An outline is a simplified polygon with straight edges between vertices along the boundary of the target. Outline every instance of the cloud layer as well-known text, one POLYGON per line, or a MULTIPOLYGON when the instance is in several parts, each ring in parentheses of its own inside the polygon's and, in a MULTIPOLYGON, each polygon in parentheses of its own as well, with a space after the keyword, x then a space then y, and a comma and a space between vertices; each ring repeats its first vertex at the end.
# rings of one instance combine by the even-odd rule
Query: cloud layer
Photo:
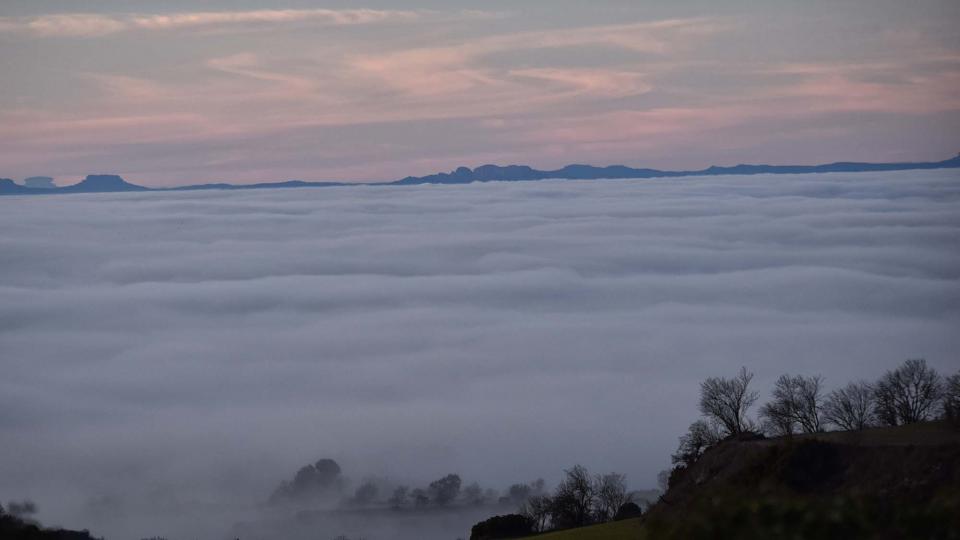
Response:
POLYGON ((494 486, 541 476, 551 480, 572 463, 627 473, 634 488, 652 486, 685 426, 694 418, 698 380, 749 366, 763 391, 783 372, 826 375, 829 385, 877 375, 908 357, 925 356, 938 370, 957 370, 960 345, 960 181, 955 170, 881 174, 737 177, 645 181, 496 183, 461 186, 370 187, 232 192, 122 194, 13 198, 0 200, 0 352, 0 475, 10 496, 36 498, 47 521, 85 527, 114 538, 224 530, 233 514, 217 515, 223 503, 249 509, 298 466, 326 455, 338 459, 350 475, 375 474, 419 482, 452 471, 494 486))

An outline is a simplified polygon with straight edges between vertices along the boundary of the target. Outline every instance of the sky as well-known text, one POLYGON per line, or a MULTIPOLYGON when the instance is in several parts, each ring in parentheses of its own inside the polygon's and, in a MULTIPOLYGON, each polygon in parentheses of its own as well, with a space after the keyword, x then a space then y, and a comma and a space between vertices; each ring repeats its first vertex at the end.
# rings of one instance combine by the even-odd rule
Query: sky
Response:
POLYGON ((132 182, 155 187, 221 181, 240 183, 289 180, 388 180, 489 163, 558 167, 571 162, 687 169, 741 163, 808 164, 841 160, 890 161, 947 159, 960 149, 960 4, 953 0, 733 1, 459 1, 387 2, 227 1, 3 0, 0 11, 0 177, 54 176, 62 186, 92 173, 119 173, 132 182))
MULTIPOLYGON (((235 538, 222 533, 238 520, 250 521, 277 484, 306 463, 335 458, 352 481, 371 475, 421 485, 452 472, 495 489, 541 477, 554 486, 564 470, 579 462, 594 472, 624 472, 632 489, 652 488, 687 426, 697 418, 698 383, 709 376, 733 376, 742 365, 755 373, 754 387, 766 402, 775 379, 785 373, 824 376, 827 391, 859 379, 874 380, 908 358, 923 357, 944 375, 960 368, 960 173, 955 169, 879 173, 734 176, 612 181, 491 182, 466 185, 366 186, 272 190, 95 194, 2 198, 0 210, 0 500, 31 498, 39 505, 41 522, 84 528, 108 538, 235 538)), ((399 537, 358 528, 328 532, 381 540, 399 537)), ((412 534, 416 540, 462 536, 478 518, 472 514, 454 535, 412 534)))

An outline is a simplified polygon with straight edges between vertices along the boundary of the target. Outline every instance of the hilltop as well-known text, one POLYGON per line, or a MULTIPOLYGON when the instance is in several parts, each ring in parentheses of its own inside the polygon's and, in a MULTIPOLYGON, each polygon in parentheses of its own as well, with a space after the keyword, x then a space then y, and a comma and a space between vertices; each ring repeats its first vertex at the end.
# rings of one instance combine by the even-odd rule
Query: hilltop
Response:
POLYGON ((556 532, 536 537, 554 540, 605 539, 690 539, 727 538, 750 539, 789 538, 900 539, 907 538, 948 539, 960 537, 960 431, 941 421, 852 432, 832 432, 768 439, 751 437, 729 438, 708 449, 694 465, 673 475, 668 491, 642 518, 556 532))

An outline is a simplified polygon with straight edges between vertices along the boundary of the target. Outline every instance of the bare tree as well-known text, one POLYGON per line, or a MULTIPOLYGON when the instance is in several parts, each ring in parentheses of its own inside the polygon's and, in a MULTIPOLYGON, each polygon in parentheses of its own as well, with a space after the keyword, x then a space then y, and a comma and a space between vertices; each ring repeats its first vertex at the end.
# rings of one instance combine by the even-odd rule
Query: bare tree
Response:
POLYGON ((762 421, 761 426, 762 430, 767 434, 771 436, 790 436, 795 432, 796 422, 788 405, 779 400, 764 404, 760 409, 759 413, 762 421))
POLYGON ((550 514, 553 503, 551 497, 545 494, 538 494, 532 496, 520 506, 520 513, 528 517, 532 521, 535 532, 543 532, 546 530, 547 520, 550 514))
POLYGON ((701 456, 706 449, 715 444, 720 440, 721 436, 716 426, 709 423, 704 420, 698 420, 690 425, 687 433, 679 438, 679 446, 677 452, 671 456, 672 462, 675 465, 691 466, 701 456))
POLYGON ((946 378, 943 387, 943 394, 942 415, 944 419, 956 423, 960 422, 960 371, 956 374, 946 378))
POLYGON ((578 527, 590 523, 596 498, 595 486, 586 468, 580 465, 576 465, 572 468, 565 471, 565 478, 558 486, 552 499, 553 503, 551 510, 551 520, 556 526, 565 527, 578 527))
POLYGON ((610 473, 605 475, 598 475, 595 480, 596 501, 596 516, 599 521, 604 522, 613 518, 617 511, 622 505, 630 500, 626 487, 626 476, 618 473, 610 473))
POLYGON ((870 384, 864 381, 850 383, 844 387, 832 391, 827 397, 824 404, 823 415, 825 420, 845 430, 855 431, 862 430, 875 422, 874 409, 874 389, 870 384))
POLYGON ((776 381, 773 393, 773 401, 763 406, 760 413, 769 429, 780 435, 787 435, 792 434, 795 426, 805 433, 814 433, 823 431, 821 419, 821 411, 823 404, 821 392, 823 378, 819 375, 811 377, 783 375, 776 381))
POLYGON ((747 410, 754 404, 757 398, 757 393, 749 390, 749 385, 754 375, 747 372, 744 366, 736 377, 730 379, 722 378, 709 378, 701 384, 701 395, 699 407, 702 414, 718 422, 723 428, 727 435, 736 435, 752 428, 746 416, 747 410))
POLYGON ((934 370, 928 367, 924 359, 910 359, 898 368, 887 372, 875 385, 875 394, 877 416, 882 423, 889 425, 896 425, 913 423, 929 420, 942 393, 942 377, 934 370))

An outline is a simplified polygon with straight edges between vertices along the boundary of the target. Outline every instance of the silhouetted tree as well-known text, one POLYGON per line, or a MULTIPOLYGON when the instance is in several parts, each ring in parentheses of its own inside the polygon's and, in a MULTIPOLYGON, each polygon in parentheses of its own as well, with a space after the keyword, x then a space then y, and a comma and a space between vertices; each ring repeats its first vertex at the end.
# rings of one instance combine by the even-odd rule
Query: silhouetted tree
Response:
POLYGON ((292 482, 283 482, 271 496, 270 501, 275 502, 286 499, 300 499, 339 491, 341 487, 341 470, 338 464, 332 459, 322 459, 313 464, 305 466, 298 470, 292 482))
POLYGON ((877 416, 881 423, 892 426, 929 420, 934 411, 942 392, 942 379, 936 371, 928 367, 924 359, 910 359, 896 369, 886 373, 874 386, 877 416))
POLYGON ((776 382, 773 393, 773 400, 762 407, 760 413, 765 425, 766 429, 776 435, 789 435, 793 433, 795 426, 805 433, 814 433, 823 431, 821 419, 822 401, 821 393, 822 377, 818 376, 811 377, 782 375, 776 382))
POLYGON ((945 378, 943 386, 943 393, 942 414, 943 418, 956 424, 960 423, 960 371, 956 374, 945 378))
POLYGON ((582 526, 591 523, 596 497, 595 486, 586 468, 580 465, 576 465, 570 469, 565 470, 565 478, 558 486, 552 498, 553 502, 551 509, 551 521, 555 527, 564 528, 582 526))
POLYGON ((736 377, 730 379, 722 378, 709 378, 701 384, 701 394, 699 406, 701 413, 707 417, 719 423, 728 435, 736 435, 751 428, 745 412, 756 402, 757 393, 749 390, 749 385, 753 377, 753 373, 748 373, 744 366, 736 377))
POLYGON ((595 480, 596 505, 596 509, 595 513, 597 520, 602 522, 609 521, 624 504, 629 501, 629 497, 626 487, 626 476, 616 473, 610 473, 602 476, 598 475, 595 480))
POLYGON ((719 441, 721 437, 716 427, 704 420, 697 420, 690 425, 687 433, 679 438, 679 446, 677 452, 670 456, 674 465, 690 466, 702 455, 705 450, 719 441))
POLYGON ((459 493, 461 484, 461 478, 455 474, 450 474, 429 484, 429 490, 432 496, 433 500, 437 505, 444 506, 455 500, 459 493))
POLYGON ((845 430, 856 431, 864 429, 875 423, 874 404, 874 390, 870 384, 864 381, 848 383, 845 387, 834 390, 828 395, 824 403, 823 414, 825 420, 845 430))

